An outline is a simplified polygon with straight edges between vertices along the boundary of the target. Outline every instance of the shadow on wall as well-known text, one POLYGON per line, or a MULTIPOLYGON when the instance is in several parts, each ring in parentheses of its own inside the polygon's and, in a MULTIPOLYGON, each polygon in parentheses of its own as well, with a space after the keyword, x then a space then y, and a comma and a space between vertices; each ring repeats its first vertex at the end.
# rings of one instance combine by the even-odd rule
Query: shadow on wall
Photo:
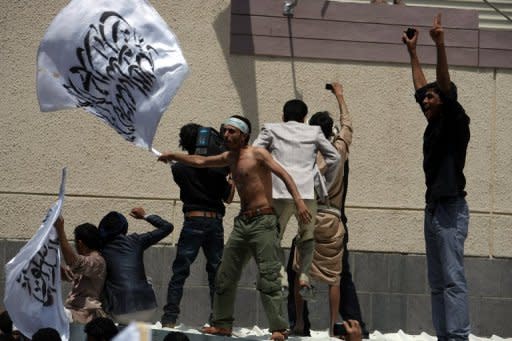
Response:
MULTIPOLYGON (((258 105, 257 96, 256 81, 255 62, 253 56, 231 55, 229 43, 230 31, 230 20, 231 6, 229 6, 219 14, 215 20, 213 26, 219 43, 223 52, 230 75, 238 94, 242 108, 243 113, 231 113, 234 114, 240 114, 246 117, 251 121, 252 127, 252 140, 256 137, 260 129, 259 124, 258 105)), ((249 28, 251 27, 250 16, 248 16, 247 24, 249 28)))

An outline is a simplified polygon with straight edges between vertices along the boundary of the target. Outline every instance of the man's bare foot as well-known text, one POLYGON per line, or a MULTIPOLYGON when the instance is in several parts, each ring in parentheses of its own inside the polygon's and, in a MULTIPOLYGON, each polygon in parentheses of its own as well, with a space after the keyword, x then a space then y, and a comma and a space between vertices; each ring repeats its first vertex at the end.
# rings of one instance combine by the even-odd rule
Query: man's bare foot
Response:
POLYGON ((208 327, 203 327, 201 330, 202 333, 215 335, 222 336, 231 336, 232 334, 232 330, 231 328, 227 328, 212 326, 208 327))
POLYGON ((279 330, 277 331, 273 331, 271 336, 270 340, 279 341, 283 341, 288 339, 288 332, 285 330, 279 330))

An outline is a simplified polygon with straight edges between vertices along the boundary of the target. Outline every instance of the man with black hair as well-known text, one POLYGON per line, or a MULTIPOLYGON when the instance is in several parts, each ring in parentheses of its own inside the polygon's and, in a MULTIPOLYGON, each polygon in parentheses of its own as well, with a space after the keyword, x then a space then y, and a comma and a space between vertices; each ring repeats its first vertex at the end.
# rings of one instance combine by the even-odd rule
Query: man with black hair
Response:
POLYGON ((117 327, 111 319, 104 317, 99 317, 92 320, 85 325, 84 331, 87 336, 87 341, 109 341, 117 335, 119 331, 117 327))
MULTIPOLYGON (((310 125, 320 127, 324 135, 336 149, 340 157, 340 164, 330 184, 327 188, 327 195, 318 198, 318 204, 314 235, 315 239, 315 250, 310 275, 315 279, 329 285, 328 291, 330 314, 329 334, 333 337, 333 326, 339 319, 340 283, 342 268, 343 242, 346 231, 341 218, 341 211, 344 188, 344 169, 343 165, 348 158, 349 147, 352 140, 352 124, 343 94, 343 89, 340 83, 335 82, 331 84, 331 88, 337 99, 340 113, 340 131, 334 135, 333 130, 334 123, 328 111, 317 112, 309 120, 310 125)), ((296 334, 304 335, 303 300, 295 291, 296 315, 296 324, 294 330, 296 334)), ((325 171, 325 160, 319 152, 317 158, 317 164, 321 173, 325 171)), ((301 260, 296 250, 295 253, 295 269, 301 260)))
MULTIPOLYGON (((195 260, 201 247, 205 256, 210 295, 210 306, 213 307, 213 299, 215 287, 215 275, 221 260, 224 243, 224 232, 222 219, 225 213, 225 208, 223 202, 231 203, 234 193, 234 186, 231 180, 226 180, 226 173, 223 168, 195 168, 180 162, 171 165, 173 178, 180 189, 180 198, 183 204, 184 221, 177 246, 175 259, 172 266, 172 277, 168 284, 167 303, 164 307, 161 319, 162 326, 173 328, 176 324, 177 319, 180 312, 180 304, 183 294, 183 286, 190 273, 190 266, 195 260)), ((191 155, 195 154, 197 137, 200 125, 189 122, 180 129, 180 147, 191 155)))
POLYGON ((121 324, 128 324, 132 321, 152 322, 157 305, 156 297, 153 288, 146 275, 143 258, 145 250, 157 243, 171 233, 175 227, 170 223, 157 215, 147 215, 143 207, 135 207, 130 211, 130 216, 138 220, 145 220, 157 229, 141 234, 135 233, 127 234, 128 228, 128 222, 124 215, 118 212, 112 211, 102 218, 98 227, 103 245, 102 252, 107 265, 107 276, 103 293, 105 304, 105 310, 117 322, 121 324))
POLYGON ((181 332, 176 332, 172 331, 168 333, 163 340, 164 341, 189 341, 189 339, 187 335, 181 332))
POLYGON ((85 324, 95 317, 104 315, 100 299, 106 276, 106 266, 105 261, 99 250, 101 246, 98 229, 93 225, 89 223, 85 223, 77 226, 74 231, 76 253, 68 242, 64 227, 64 219, 61 215, 53 225, 58 235, 59 242, 63 257, 68 267, 63 270, 63 279, 73 281, 73 286, 64 304, 66 308, 71 313, 71 322, 85 324))
MULTIPOLYGON (((318 200, 318 210, 315 231, 315 254, 313 261, 311 273, 312 277, 328 284, 329 288, 330 322, 330 333, 332 334, 333 324, 338 320, 338 311, 344 320, 357 320, 363 331, 364 336, 368 339, 368 333, 362 319, 360 307, 352 277, 349 267, 347 246, 348 242, 347 218, 345 214, 345 204, 348 182, 348 158, 353 132, 352 123, 344 97, 343 85, 335 81, 331 86, 331 92, 335 95, 340 112, 339 127, 334 127, 334 122, 329 112, 325 111, 315 113, 309 120, 309 124, 319 126, 327 139, 329 139, 340 155, 340 166, 333 181, 328 189, 327 196, 318 200)), ((295 334, 304 335, 309 335, 309 322, 306 302, 302 308, 302 300, 298 295, 294 295, 295 302, 288 302, 293 308, 290 315, 295 334)), ((322 156, 318 155, 317 161, 320 171, 324 171, 324 162, 322 156)), ((289 275, 293 277, 294 273, 289 271, 289 275)), ((291 261, 288 268, 291 268, 291 261)))
POLYGON ((282 295, 279 274, 280 265, 279 256, 277 217, 272 206, 272 173, 276 174, 286 185, 292 196, 301 222, 306 224, 310 222, 312 217, 302 199, 293 180, 283 167, 279 165, 265 148, 252 147, 248 145, 251 131, 250 121, 243 117, 237 115, 229 117, 224 124, 223 137, 227 151, 221 154, 209 157, 171 152, 164 153, 157 159, 162 162, 177 161, 201 168, 229 166, 240 198, 241 211, 235 219, 233 230, 225 246, 222 261, 216 277, 213 315, 211 325, 202 329, 204 333, 226 336, 232 335, 234 307, 237 287, 244 267, 253 256, 259 271, 257 287, 259 291, 272 335, 270 340, 283 341, 287 338, 287 323, 282 314, 282 295))
POLYGON ((56 329, 50 328, 41 328, 35 333, 33 335, 31 340, 34 341, 61 341, 61 338, 59 334, 56 329))
MULTIPOLYGON (((332 180, 339 163, 340 157, 335 149, 325 137, 319 127, 304 124, 308 109, 303 101, 296 99, 286 102, 283 108, 282 123, 264 124, 260 133, 254 142, 252 146, 262 147, 268 150, 271 154, 290 174, 297 185, 299 191, 313 217, 316 216, 317 207, 315 191, 316 156, 318 151, 324 157, 326 165, 325 176, 329 184, 332 180)), ((306 224, 298 220, 299 226, 298 232, 295 238, 298 252, 302 260, 299 270, 299 287, 301 295, 307 299, 312 299, 312 293, 309 275, 314 249, 314 230, 315 218, 306 224)), ((297 213, 289 192, 281 180, 274 176, 272 182, 274 205, 279 221, 280 233, 279 237, 280 243, 284 235, 286 226, 291 216, 297 213)), ((282 266, 281 270, 283 290, 287 291, 288 286, 287 275, 285 271, 286 262, 284 252, 281 248, 280 254, 282 266)))
POLYGON ((416 51, 418 31, 414 30, 411 38, 404 33, 401 40, 406 44, 410 57, 415 96, 428 122, 423 138, 423 165, 426 181, 426 202, 424 226, 429 285, 431 289, 432 319, 438 340, 468 340, 470 329, 467 286, 464 270, 464 243, 468 233, 469 211, 465 198, 466 194, 465 187, 466 181, 463 173, 468 143, 470 138, 469 117, 458 101, 456 87, 450 80, 444 38, 444 33, 441 23, 441 14, 437 14, 429 34, 436 46, 437 53, 436 82, 428 84, 423 73, 416 51))

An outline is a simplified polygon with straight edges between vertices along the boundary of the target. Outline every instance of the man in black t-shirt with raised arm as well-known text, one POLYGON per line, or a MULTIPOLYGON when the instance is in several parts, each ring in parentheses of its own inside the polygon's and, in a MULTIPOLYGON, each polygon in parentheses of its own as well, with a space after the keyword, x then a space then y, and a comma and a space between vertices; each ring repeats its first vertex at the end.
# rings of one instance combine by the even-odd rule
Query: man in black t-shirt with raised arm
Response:
MULTIPOLYGON (((167 300, 161 322, 163 327, 174 327, 180 312, 180 303, 183 293, 183 286, 190 273, 190 266, 195 260, 201 247, 207 260, 206 268, 210 293, 210 305, 213 302, 215 275, 221 259, 224 245, 224 234, 222 221, 225 211, 223 202, 230 203, 234 194, 234 187, 231 181, 226 180, 226 170, 217 168, 195 168, 178 162, 171 166, 173 178, 180 189, 180 198, 183 203, 184 222, 177 246, 177 253, 172 268, 172 277, 168 285, 167 300)), ((182 127, 180 131, 180 147, 190 154, 195 154, 197 135, 201 126, 191 123, 182 127)))
POLYGON ((470 137, 469 118, 458 101, 456 88, 450 79, 444 40, 444 33, 441 23, 441 13, 435 17, 430 35, 436 46, 437 54, 436 82, 427 84, 416 53, 418 30, 410 30, 401 37, 407 46, 411 61, 413 81, 416 92, 415 96, 428 122, 423 138, 423 165, 426 181, 426 202, 424 226, 429 285, 431 289, 432 317, 438 340, 468 340, 470 329, 467 286, 464 270, 464 244, 468 231, 469 212, 466 200, 464 169, 467 148, 470 137))

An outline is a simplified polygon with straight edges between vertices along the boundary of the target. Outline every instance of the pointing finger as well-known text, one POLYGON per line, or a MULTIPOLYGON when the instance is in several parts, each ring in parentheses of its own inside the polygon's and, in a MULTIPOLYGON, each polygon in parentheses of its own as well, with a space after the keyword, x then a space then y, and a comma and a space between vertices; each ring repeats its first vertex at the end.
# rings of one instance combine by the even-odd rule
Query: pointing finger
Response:
POLYGON ((439 13, 434 17, 434 21, 433 26, 437 28, 437 27, 441 26, 441 13, 439 13))

